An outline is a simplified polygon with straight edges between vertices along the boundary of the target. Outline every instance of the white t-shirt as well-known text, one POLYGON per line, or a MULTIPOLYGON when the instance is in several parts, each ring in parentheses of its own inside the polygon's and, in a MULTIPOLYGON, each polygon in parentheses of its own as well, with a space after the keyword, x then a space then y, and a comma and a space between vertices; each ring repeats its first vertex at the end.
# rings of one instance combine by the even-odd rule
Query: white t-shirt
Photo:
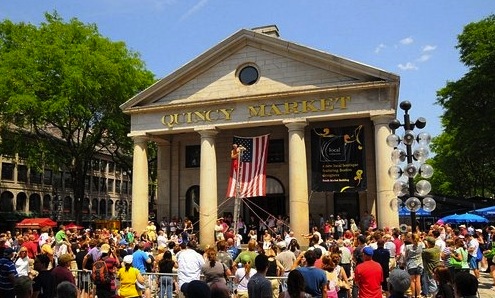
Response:
POLYGON ((195 250, 187 248, 187 249, 179 251, 176 256, 178 265, 178 269, 177 274, 178 278, 179 288, 185 283, 200 279, 201 269, 205 262, 204 257, 195 251, 195 250))
POLYGON ((474 247, 473 251, 469 252, 469 254, 473 257, 477 257, 478 247, 479 249, 479 243, 477 239, 473 238, 468 242, 467 248, 468 246, 468 252, 472 246, 473 247, 474 247))

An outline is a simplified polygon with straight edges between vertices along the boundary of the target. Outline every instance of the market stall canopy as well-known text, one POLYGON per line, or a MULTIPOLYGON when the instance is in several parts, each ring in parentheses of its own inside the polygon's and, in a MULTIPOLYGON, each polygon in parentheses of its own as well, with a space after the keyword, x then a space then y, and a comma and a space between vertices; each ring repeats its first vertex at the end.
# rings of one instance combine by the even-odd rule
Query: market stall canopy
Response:
POLYGON ((494 216, 495 214, 495 206, 490 206, 485 208, 477 209, 471 212, 484 216, 494 216))
POLYGON ((65 228, 69 230, 75 229, 80 230, 85 228, 82 226, 77 225, 74 223, 70 223, 66 225, 65 224, 65 228))
POLYGON ((468 213, 458 215, 456 214, 447 216, 440 219, 445 223, 452 223, 456 224, 465 223, 486 223, 489 221, 486 218, 478 215, 469 213, 468 213))
POLYGON ((39 229, 43 227, 56 227, 57 223, 49 218, 27 218, 25 219, 24 219, 20 222, 16 224, 16 228, 39 229))

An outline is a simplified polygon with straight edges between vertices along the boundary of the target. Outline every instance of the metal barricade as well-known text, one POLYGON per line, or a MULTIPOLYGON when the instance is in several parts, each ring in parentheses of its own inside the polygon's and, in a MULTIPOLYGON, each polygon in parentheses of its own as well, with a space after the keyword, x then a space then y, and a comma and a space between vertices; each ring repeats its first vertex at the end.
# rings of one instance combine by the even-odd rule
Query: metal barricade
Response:
MULTIPOLYGON (((146 273, 142 275, 145 277, 145 285, 150 294, 150 298, 173 298, 178 297, 179 290, 177 281, 177 273, 146 273)), ((82 298, 94 297, 95 286, 91 280, 91 271, 83 270, 71 270, 75 278, 77 288, 80 290, 82 298)), ((272 289, 274 290, 274 294, 280 290, 286 289, 286 285, 287 277, 267 277, 272 283, 272 289)), ((234 276, 229 276, 227 279, 227 285, 232 294, 237 287, 234 276)), ((116 279, 116 288, 119 289, 119 280, 116 279)), ((205 279, 202 275, 200 279, 205 279)))

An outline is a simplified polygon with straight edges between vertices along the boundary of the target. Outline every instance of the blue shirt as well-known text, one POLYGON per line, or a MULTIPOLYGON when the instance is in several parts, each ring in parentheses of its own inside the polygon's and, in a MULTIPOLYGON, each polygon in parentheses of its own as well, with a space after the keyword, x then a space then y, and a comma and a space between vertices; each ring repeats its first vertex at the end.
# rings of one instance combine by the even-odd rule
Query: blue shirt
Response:
POLYGON ((131 255, 133 255, 133 259, 132 266, 138 269, 141 273, 145 273, 146 271, 146 262, 149 258, 150 259, 149 255, 145 252, 141 250, 137 250, 131 255))
POLYGON ((1 258, 0 261, 0 289, 3 290, 12 290, 14 289, 14 285, 10 280, 8 275, 12 274, 17 278, 18 276, 15 265, 13 261, 7 258, 1 258))
POLYGON ((314 267, 300 267, 296 269, 303 275, 305 283, 305 292, 315 297, 322 297, 322 287, 327 284, 327 279, 325 271, 321 269, 314 267))

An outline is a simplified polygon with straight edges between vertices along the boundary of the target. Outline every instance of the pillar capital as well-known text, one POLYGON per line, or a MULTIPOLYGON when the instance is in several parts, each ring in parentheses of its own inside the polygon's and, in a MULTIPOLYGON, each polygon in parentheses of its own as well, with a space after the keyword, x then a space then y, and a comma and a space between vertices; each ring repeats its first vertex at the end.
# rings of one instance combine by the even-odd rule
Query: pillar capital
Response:
POLYGON ((197 133, 199 133, 202 138, 212 138, 216 136, 219 132, 214 126, 207 126, 203 127, 199 127, 194 129, 197 133))
POLYGON ((284 120, 283 123, 289 130, 290 131, 302 131, 308 124, 305 118, 300 118, 296 119, 284 120))
POLYGON ((387 128, 391 120, 395 119, 394 115, 374 115, 376 116, 371 116, 370 118, 373 122, 375 126, 382 125, 387 125, 387 128))
POLYGON ((150 140, 149 136, 145 135, 132 135, 134 136, 130 136, 135 144, 144 143, 148 142, 150 140))

